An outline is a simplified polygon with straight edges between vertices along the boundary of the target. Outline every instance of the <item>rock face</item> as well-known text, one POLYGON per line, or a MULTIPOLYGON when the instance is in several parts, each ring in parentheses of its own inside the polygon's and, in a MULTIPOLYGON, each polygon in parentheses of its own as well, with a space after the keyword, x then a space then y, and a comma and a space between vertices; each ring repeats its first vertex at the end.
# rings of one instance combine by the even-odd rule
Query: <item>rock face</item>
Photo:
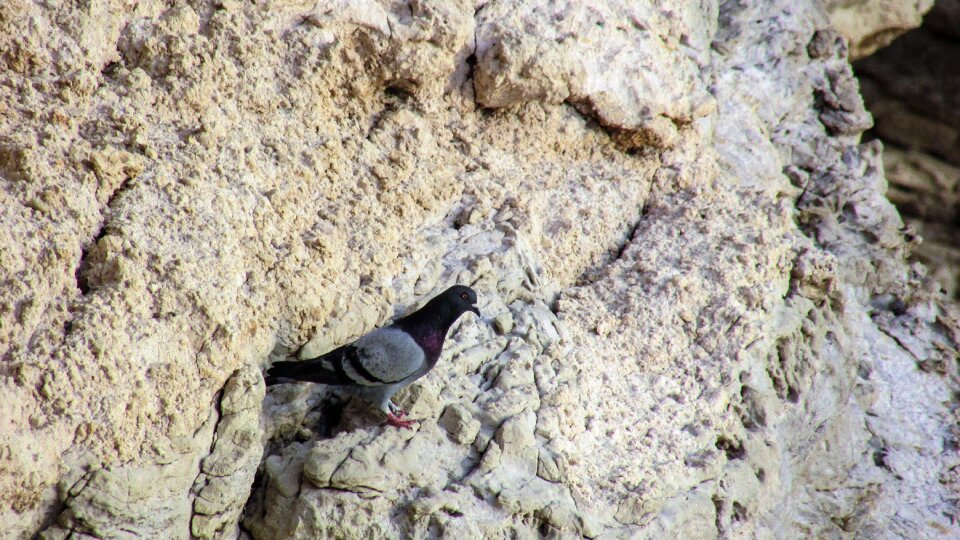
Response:
POLYGON ((585 8, 581 3, 299 2, 90 3, 77 7, 14 2, 3 7, 0 160, 3 271, 0 290, 0 529, 13 538, 570 537, 934 537, 960 534, 955 524, 957 315, 905 259, 910 244, 898 214, 886 198, 880 145, 858 141, 869 124, 842 40, 818 3, 776 2, 610 2, 585 8), (389 428, 361 401, 312 385, 282 385, 265 392, 260 372, 275 355, 303 344, 322 352, 383 324, 453 283, 472 284, 492 325, 467 316, 454 327, 439 367, 397 397, 421 424, 413 431, 389 428))

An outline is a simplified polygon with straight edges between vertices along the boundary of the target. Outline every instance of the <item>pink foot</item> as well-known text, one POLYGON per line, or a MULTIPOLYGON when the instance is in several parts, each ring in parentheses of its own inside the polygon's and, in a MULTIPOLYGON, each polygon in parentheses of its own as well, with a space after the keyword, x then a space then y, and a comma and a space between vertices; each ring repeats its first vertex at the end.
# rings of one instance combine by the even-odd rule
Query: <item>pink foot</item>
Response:
POLYGON ((387 420, 386 424, 396 427, 400 428, 404 428, 413 429, 410 427, 418 421, 416 420, 404 420, 403 417, 407 415, 405 411, 401 411, 396 414, 390 413, 387 414, 387 420))

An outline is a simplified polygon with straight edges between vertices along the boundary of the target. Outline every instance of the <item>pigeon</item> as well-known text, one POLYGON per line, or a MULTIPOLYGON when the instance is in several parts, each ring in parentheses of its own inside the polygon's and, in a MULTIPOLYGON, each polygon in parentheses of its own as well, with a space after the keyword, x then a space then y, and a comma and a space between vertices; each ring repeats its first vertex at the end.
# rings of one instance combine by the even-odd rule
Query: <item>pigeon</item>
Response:
POLYGON ((304 381, 329 385, 349 386, 385 413, 389 425, 408 428, 417 421, 403 419, 408 414, 390 400, 398 390, 427 374, 438 362, 448 329, 463 314, 470 311, 480 317, 476 292, 469 287, 458 285, 448 289, 411 314, 394 321, 391 325, 374 330, 351 343, 314 358, 276 362, 267 370, 266 386, 304 381))

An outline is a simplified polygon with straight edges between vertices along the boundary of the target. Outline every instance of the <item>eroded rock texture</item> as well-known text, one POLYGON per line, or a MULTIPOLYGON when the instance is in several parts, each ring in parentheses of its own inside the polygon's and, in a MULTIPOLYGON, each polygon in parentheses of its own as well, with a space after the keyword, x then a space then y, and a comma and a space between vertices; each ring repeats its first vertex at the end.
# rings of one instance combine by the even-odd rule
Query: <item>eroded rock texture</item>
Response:
POLYGON ((869 124, 842 40, 819 4, 790 2, 617 3, 263 2, 7 4, 2 9, 2 246, 0 527, 12 537, 71 538, 563 537, 932 537, 955 534, 957 317, 905 257, 909 243, 897 212, 885 198, 880 145, 858 141, 869 124), (277 352, 304 344, 320 353, 381 325, 454 282, 474 285, 492 323, 462 318, 437 369, 397 397, 421 424, 414 430, 385 429, 376 413, 349 396, 305 384, 264 389, 260 372, 277 352))

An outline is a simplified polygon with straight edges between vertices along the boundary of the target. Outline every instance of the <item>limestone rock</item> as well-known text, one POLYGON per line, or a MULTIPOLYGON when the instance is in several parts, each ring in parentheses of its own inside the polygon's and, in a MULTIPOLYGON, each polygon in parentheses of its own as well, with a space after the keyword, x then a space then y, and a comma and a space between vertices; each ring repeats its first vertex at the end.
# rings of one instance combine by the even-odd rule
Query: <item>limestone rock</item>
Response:
POLYGON ((218 538, 237 535, 236 528, 240 515, 249 495, 252 482, 263 452, 259 419, 260 404, 263 398, 263 381, 257 369, 247 365, 227 382, 220 405, 220 417, 210 452, 201 462, 201 473, 197 478, 193 489, 196 493, 191 524, 191 535, 197 538, 218 538))
POLYGON ((831 23, 846 39, 850 45, 850 59, 863 58, 888 45, 896 38, 906 32, 919 26, 923 17, 934 4, 934 0, 916 0, 904 2, 895 0, 864 0, 860 1, 838 0, 829 0, 824 4, 829 13, 831 23))
POLYGON ((10 538, 287 538, 366 537, 563 538, 959 536, 956 520, 956 311, 905 258, 912 243, 886 193, 880 144, 859 140, 869 123, 842 39, 818 2, 484 2, 275 2, 8 3, 0 11, 0 367, 0 529, 10 538), (453 327, 437 368, 396 397, 420 422, 410 431, 383 426, 383 416, 346 391, 307 384, 263 388, 259 371, 280 353, 321 353, 402 315, 454 282, 480 291, 480 310, 496 323, 466 317, 453 327))
POLYGON ((496 1, 484 4, 478 15, 476 35, 476 99, 486 107, 502 107, 532 101, 552 103, 569 102, 610 129, 617 140, 629 148, 648 146, 667 148, 675 144, 682 128, 711 112, 716 105, 696 75, 716 28, 716 3, 709 2, 675 13, 668 7, 652 3, 601 3, 588 10, 574 2, 516 4, 496 1), (673 67, 669 77, 659 77, 654 65, 669 62, 673 67))
POLYGON ((445 428, 453 439, 462 444, 467 444, 472 442, 475 438, 481 426, 479 421, 475 420, 470 412, 463 405, 455 404, 447 407, 439 420, 440 425, 445 428))

